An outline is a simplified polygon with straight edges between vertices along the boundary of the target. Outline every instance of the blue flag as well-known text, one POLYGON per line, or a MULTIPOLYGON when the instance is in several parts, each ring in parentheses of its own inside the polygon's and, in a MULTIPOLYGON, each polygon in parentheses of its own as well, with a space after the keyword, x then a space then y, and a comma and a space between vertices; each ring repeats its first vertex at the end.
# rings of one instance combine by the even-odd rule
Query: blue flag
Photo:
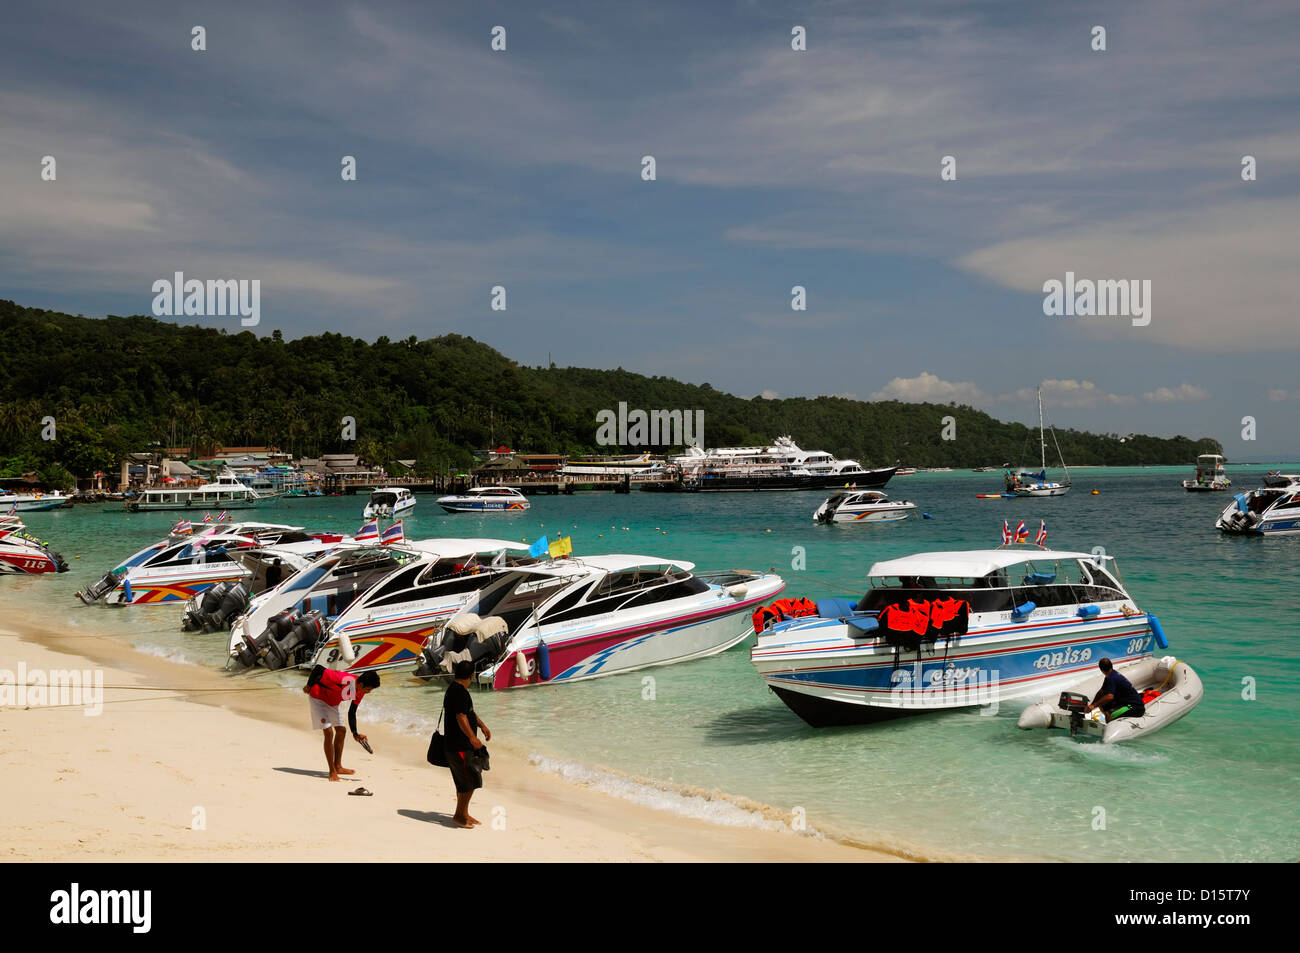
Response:
POLYGON ((546 555, 549 549, 548 537, 544 536, 531 545, 529 549, 529 555, 532 557, 540 557, 546 555))

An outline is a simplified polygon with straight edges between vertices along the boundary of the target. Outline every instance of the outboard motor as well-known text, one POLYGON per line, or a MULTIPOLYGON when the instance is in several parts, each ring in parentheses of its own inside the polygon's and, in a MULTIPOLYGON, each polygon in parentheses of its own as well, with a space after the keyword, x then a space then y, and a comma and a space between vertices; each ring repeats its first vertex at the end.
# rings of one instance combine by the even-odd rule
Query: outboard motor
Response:
POLYGON ((250 602, 250 595, 244 580, 232 582, 224 594, 219 607, 208 616, 205 627, 208 631, 215 631, 219 629, 229 629, 233 621, 246 610, 250 602))
POLYGON ((270 619, 265 629, 260 635, 246 640, 235 649, 233 656, 245 667, 254 667, 266 653, 269 645, 273 639, 284 637, 302 617, 302 613, 296 609, 289 609, 277 614, 270 619))
POLYGON ((84 604, 91 605, 102 599, 117 587, 125 574, 120 575, 111 570, 106 572, 99 582, 83 588, 75 594, 84 604))
POLYGON ((231 585, 231 581, 221 581, 207 588, 203 593, 190 599, 187 604, 185 614, 182 621, 182 630, 187 632, 194 631, 206 631, 205 619, 220 606, 223 597, 231 585))
POLYGON ((325 630, 325 622, 324 613, 320 610, 313 610, 300 616, 284 635, 272 637, 267 643, 263 661, 268 669, 280 669, 295 661, 303 661, 305 654, 315 647, 325 630))

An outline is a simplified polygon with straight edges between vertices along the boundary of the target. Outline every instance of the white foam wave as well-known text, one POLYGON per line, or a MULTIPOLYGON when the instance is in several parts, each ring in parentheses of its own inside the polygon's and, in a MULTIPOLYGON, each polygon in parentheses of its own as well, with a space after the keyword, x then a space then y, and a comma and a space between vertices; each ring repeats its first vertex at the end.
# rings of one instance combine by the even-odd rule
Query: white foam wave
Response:
MULTIPOLYGON (((726 795, 720 792, 667 784, 535 753, 528 757, 529 763, 538 769, 604 794, 652 808, 725 826, 765 830, 795 832, 789 820, 794 815, 784 815, 775 808, 726 795)), ((800 833, 820 838, 824 835, 809 827, 800 833)))

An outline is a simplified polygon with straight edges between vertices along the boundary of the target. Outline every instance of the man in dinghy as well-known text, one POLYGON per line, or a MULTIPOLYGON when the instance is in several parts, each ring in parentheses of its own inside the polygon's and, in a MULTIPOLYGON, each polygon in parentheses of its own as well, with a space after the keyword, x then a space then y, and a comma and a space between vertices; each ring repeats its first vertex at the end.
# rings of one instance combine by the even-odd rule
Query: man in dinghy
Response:
POLYGON ((356 709, 368 692, 381 686, 378 672, 368 671, 359 675, 331 670, 318 665, 313 669, 303 690, 310 696, 313 727, 322 729, 324 737, 324 750, 329 770, 329 781, 339 781, 341 775, 350 775, 356 772, 342 766, 341 757, 346 738, 340 707, 343 701, 349 701, 348 722, 353 737, 369 751, 366 736, 357 733, 356 709))
POLYGON ((1145 713, 1145 707, 1141 696, 1125 676, 1114 670, 1110 658, 1102 658, 1097 665, 1105 677, 1097 694, 1084 711, 1087 713, 1099 708, 1106 714, 1108 720, 1125 717, 1142 717, 1145 713))

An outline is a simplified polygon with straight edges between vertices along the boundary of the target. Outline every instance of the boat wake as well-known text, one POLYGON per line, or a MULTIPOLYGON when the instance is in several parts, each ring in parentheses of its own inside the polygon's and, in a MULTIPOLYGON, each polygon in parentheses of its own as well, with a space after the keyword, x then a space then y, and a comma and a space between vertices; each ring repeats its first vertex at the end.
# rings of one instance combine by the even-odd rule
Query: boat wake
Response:
POLYGON ((1101 744, 1092 739, 1084 740, 1068 736, 1056 735, 1048 739, 1054 747, 1066 751, 1080 758, 1095 760, 1100 762, 1130 765, 1162 765, 1170 761, 1169 755, 1145 749, 1121 745, 1101 744))

